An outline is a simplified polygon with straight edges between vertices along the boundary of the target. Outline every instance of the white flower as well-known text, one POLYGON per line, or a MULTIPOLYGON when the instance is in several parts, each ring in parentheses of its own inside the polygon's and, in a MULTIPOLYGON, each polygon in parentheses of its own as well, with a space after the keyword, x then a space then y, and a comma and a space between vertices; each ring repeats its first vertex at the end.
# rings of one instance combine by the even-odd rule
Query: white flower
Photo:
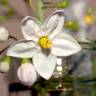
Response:
MULTIPOLYGON (((84 41, 86 42, 90 41, 86 38, 88 38, 88 30, 89 32, 92 31, 88 29, 88 25, 85 19, 86 17, 87 16, 86 12, 88 11, 86 10, 88 6, 87 7, 88 3, 88 0, 79 0, 75 2, 74 2, 71 7, 71 11, 73 11, 73 13, 75 16, 75 18, 78 22, 80 26, 80 28, 78 32, 78 34, 76 34, 77 41, 78 40, 84 42, 84 41)), ((88 20, 88 22, 90 22, 89 19, 88 20)), ((91 18, 89 17, 88 17, 86 18, 91 18)))
MULTIPOLYGON (((54 71, 56 64, 57 55, 58 56, 69 56, 78 52, 82 49, 81 48, 80 46, 74 38, 63 32, 64 20, 64 12, 63 10, 60 10, 53 12, 54 13, 50 16, 48 18, 45 22, 43 26, 42 27, 41 23, 34 18, 29 16, 25 17, 22 21, 21 26, 24 37, 27 40, 22 40, 17 42, 10 47, 7 52, 7 55, 10 56, 22 58, 32 58, 34 66, 36 70, 39 74, 42 77, 47 80, 51 77, 54 71)), ((25 72, 27 71, 25 70, 24 70, 25 72)))
POLYGON ((8 63, 9 62, 0 62, 0 72, 3 72, 4 73, 8 71, 10 67, 8 63))
POLYGON ((37 76, 34 66, 30 63, 26 63, 21 65, 20 66, 18 69, 17 74, 19 79, 23 84, 31 86, 32 85, 37 81, 37 76))
POLYGON ((6 41, 7 40, 9 36, 9 32, 3 27, 0 27, 0 42, 6 41))
POLYGON ((72 10, 74 13, 76 17, 79 21, 79 22, 83 22, 83 18, 85 14, 86 10, 86 8, 88 4, 87 0, 79 0, 75 2, 74 1, 71 5, 73 6, 71 6, 72 10))

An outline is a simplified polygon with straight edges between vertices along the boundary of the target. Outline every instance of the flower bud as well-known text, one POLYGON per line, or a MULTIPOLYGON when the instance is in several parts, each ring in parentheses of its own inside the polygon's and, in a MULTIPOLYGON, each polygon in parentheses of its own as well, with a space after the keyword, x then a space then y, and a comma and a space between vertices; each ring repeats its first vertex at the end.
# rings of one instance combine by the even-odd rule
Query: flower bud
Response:
POLYGON ((6 41, 7 40, 9 36, 9 32, 3 27, 0 27, 0 42, 6 41))
POLYGON ((18 78, 21 82, 22 83, 25 85, 31 86, 32 85, 37 81, 37 76, 36 71, 34 67, 28 60, 29 59, 23 59, 22 61, 22 65, 20 65, 20 67, 18 69, 17 74, 18 78))
POLYGON ((3 73, 7 72, 10 68, 11 57, 6 56, 0 63, 0 72, 4 72, 3 73))
POLYGON ((74 31, 77 32, 78 31, 80 26, 79 25, 77 21, 73 20, 70 20, 65 23, 65 27, 74 32, 74 31))
POLYGON ((62 8, 67 8, 69 5, 69 1, 68 0, 64 0, 64 1, 59 3, 58 6, 58 7, 64 9, 62 8))

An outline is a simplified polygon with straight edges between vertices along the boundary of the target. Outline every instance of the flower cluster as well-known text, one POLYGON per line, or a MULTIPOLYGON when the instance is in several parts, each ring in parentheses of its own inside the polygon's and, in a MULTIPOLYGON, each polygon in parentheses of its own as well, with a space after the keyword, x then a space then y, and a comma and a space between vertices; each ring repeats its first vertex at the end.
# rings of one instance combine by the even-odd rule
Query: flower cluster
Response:
POLYGON ((64 22, 65 18, 64 17, 64 10, 60 10, 53 12, 48 18, 43 25, 42 27, 42 25, 39 21, 32 17, 28 16, 23 19, 21 23, 22 32, 24 36, 25 39, 23 40, 18 41, 10 46, 8 50, 7 51, 7 56, 17 57, 18 58, 22 58, 27 62, 23 62, 18 69, 18 72, 17 72, 19 80, 23 83, 27 85, 31 85, 35 83, 39 75, 43 78, 47 80, 50 79, 53 74, 56 64, 57 56, 69 56, 78 52, 82 49, 81 48, 80 46, 74 38, 67 34, 63 32, 64 22), (27 58, 32 58, 32 63, 24 59, 29 59, 27 58))

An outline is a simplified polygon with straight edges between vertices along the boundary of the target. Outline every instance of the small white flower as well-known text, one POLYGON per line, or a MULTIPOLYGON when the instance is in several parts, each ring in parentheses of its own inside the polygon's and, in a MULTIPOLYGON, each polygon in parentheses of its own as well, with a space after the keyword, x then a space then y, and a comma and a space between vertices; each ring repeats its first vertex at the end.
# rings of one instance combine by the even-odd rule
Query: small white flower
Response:
POLYGON ((7 72, 10 68, 9 64, 7 63, 9 62, 0 62, 0 72, 4 72, 3 73, 7 72))
POLYGON ((88 38, 88 33, 87 35, 88 31, 90 32, 89 28, 88 30, 88 25, 85 21, 84 18, 86 15, 86 10, 88 6, 87 7, 88 3, 88 0, 79 0, 75 2, 74 2, 71 7, 71 11, 73 11, 73 13, 75 16, 75 18, 78 22, 80 26, 80 28, 77 34, 75 34, 77 40, 84 42, 84 41, 86 42, 90 41, 86 38, 88 38))
POLYGON ((26 63, 21 65, 20 66, 18 69, 17 74, 20 81, 25 85, 29 85, 30 86, 34 84, 37 80, 37 76, 34 66, 30 63, 26 63))
POLYGON ((9 32, 3 27, 0 27, 0 42, 6 41, 7 40, 9 36, 9 32))
MULTIPOLYGON (((41 76, 45 79, 48 80, 52 75, 54 71, 56 64, 57 55, 58 56, 69 56, 78 52, 82 49, 81 48, 80 46, 74 38, 63 32, 64 20, 64 12, 63 10, 59 10, 54 12, 53 13, 53 14, 49 16, 47 20, 45 22, 43 26, 42 25, 39 21, 32 17, 28 16, 23 19, 21 25, 22 30, 24 37, 27 40, 22 40, 17 42, 10 47, 7 52, 7 55, 10 56, 22 58, 32 58, 34 66, 33 70, 35 73, 35 68, 39 75, 41 76), (46 53, 49 52, 48 54, 46 53), (50 51, 47 51, 48 50, 50 51)), ((25 74, 27 68, 25 68, 25 74)), ((22 66, 24 66, 23 64, 22 66)))
MULTIPOLYGON (((79 21, 79 23, 82 22, 83 22, 83 18, 85 14, 87 5, 88 5, 88 0, 79 0, 77 1, 72 3, 71 6, 73 12, 76 17, 79 21)), ((83 23, 81 23, 81 24, 82 24, 83 23)))

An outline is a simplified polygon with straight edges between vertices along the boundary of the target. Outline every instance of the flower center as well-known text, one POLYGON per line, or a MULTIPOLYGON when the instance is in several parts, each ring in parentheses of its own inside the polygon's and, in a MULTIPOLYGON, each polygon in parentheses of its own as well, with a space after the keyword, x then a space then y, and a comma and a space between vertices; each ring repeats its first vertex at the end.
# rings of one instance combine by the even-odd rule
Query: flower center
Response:
POLYGON ((42 36, 39 40, 39 44, 42 48, 47 49, 51 48, 52 44, 51 40, 46 36, 42 36))

